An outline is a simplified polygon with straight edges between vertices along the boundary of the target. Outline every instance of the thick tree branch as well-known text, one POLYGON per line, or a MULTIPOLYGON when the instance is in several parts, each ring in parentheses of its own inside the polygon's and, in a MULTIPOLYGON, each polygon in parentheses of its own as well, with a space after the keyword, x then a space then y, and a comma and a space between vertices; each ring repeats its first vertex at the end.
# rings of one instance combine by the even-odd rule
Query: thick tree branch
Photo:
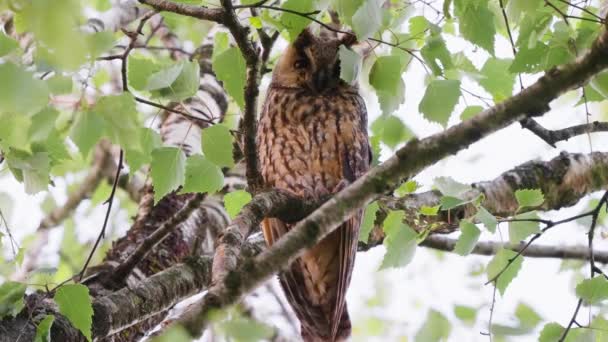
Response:
MULTIPOLYGON (((608 153, 596 152, 589 154, 571 154, 563 152, 557 157, 547 162, 537 161, 528 162, 504 173, 493 180, 489 181, 474 183, 471 190, 462 195, 463 199, 471 200, 483 194, 483 200, 481 204, 495 216, 508 217, 516 214, 519 206, 514 195, 517 190, 524 189, 539 189, 544 193, 545 201, 539 207, 527 209, 554 210, 574 205, 586 195, 606 188, 608 183, 608 153)), ((410 195, 400 198, 389 196, 384 196, 379 199, 379 203, 382 207, 393 210, 402 210, 406 211, 409 224, 416 228, 423 229, 430 223, 440 223, 436 230, 449 231, 456 229, 461 219, 470 217, 475 214, 475 206, 471 204, 458 207, 434 217, 428 217, 422 222, 415 221, 416 214, 422 206, 435 206, 439 204, 442 196, 439 191, 429 191, 424 193, 410 195)))
POLYGON ((215 256, 213 262, 213 277, 214 281, 219 281, 227 272, 232 270, 236 267, 241 251, 241 247, 244 241, 254 230, 258 229, 261 222, 264 217, 280 217, 288 222, 294 222, 304 217, 318 207, 317 203, 309 202, 305 202, 300 199, 293 196, 286 192, 276 190, 274 191, 261 193, 255 196, 253 200, 246 205, 222 234, 219 240, 219 244, 215 251, 215 256))
POLYGON ((404 179, 411 178, 425 168, 449 155, 454 154, 486 136, 524 118, 526 113, 530 115, 541 115, 549 110, 549 103, 563 93, 584 83, 592 76, 608 67, 608 32, 602 31, 587 54, 576 61, 550 70, 534 84, 516 95, 468 120, 445 131, 421 140, 414 139, 397 151, 395 155, 337 194, 305 219, 301 221, 269 250, 264 252, 253 260, 245 263, 236 270, 228 274, 219 282, 213 286, 205 297, 197 315, 187 321, 185 325, 193 335, 200 335, 200 327, 204 326, 208 311, 238 302, 242 295, 253 289, 281 268, 286 266, 306 249, 311 247, 332 231, 355 211, 363 207, 381 194, 393 189, 404 179))

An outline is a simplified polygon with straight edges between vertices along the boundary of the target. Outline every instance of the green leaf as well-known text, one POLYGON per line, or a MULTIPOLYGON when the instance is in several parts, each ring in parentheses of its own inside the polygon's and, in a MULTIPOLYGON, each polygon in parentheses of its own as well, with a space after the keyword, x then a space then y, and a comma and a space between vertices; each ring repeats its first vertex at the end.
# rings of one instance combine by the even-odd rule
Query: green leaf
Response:
POLYGON ((16 178, 24 183, 26 193, 31 194, 35 194, 41 191, 46 190, 50 181, 49 175, 50 171, 50 158, 48 153, 44 152, 39 152, 31 154, 26 152, 15 150, 11 150, 7 157, 8 164, 16 178))
POLYGON ((154 87, 153 95, 177 102, 182 101, 195 95, 199 88, 200 82, 200 68, 198 62, 194 61, 188 61, 186 62, 181 62, 171 68, 162 70, 158 73, 150 76, 147 86, 150 87, 152 83, 154 87), (172 80, 170 84, 164 87, 159 86, 166 84, 168 80, 172 80), (167 73, 159 75, 161 73, 167 69, 167 73), (173 77, 176 72, 177 76, 174 79, 173 77))
POLYGON ((383 227, 385 234, 384 245, 386 248, 386 252, 379 269, 402 267, 407 265, 413 258, 417 245, 417 233, 411 228, 407 224, 403 223, 404 211, 390 211, 384 222, 383 227))
POLYGON ((212 57, 212 61, 216 60, 218 56, 230 48, 230 40, 227 32, 219 32, 215 35, 214 40, 212 57))
POLYGON ((51 342, 51 328, 55 318, 53 315, 46 315, 45 318, 38 323, 34 342, 51 342))
POLYGON ((590 324, 588 329, 584 328, 576 329, 583 331, 584 335, 579 339, 586 341, 592 341, 599 342, 608 340, 608 321, 601 316, 597 315, 590 324))
POLYGON ((224 196, 224 205, 231 219, 234 219, 245 205, 251 201, 252 197, 247 191, 242 190, 238 190, 229 193, 224 196))
POLYGON ((45 82, 33 77, 32 73, 28 72, 9 62, 0 65, 0 102, 0 113, 5 112, 12 112, 22 114, 32 114, 38 112, 47 105, 49 92, 45 82))
POLYGON ((471 253, 477 243, 480 236, 481 232, 476 226, 476 225, 466 220, 462 220, 459 225, 460 226, 461 234, 454 248, 454 252, 462 256, 465 256, 471 253))
POLYGON ((94 111, 88 111, 86 112, 80 112, 76 114, 76 118, 70 130, 70 137, 79 149, 83 157, 86 158, 93 147, 105 133, 105 122, 102 117, 100 117, 98 113, 94 111))
POLYGON ((506 72, 513 61, 508 59, 489 58, 481 69, 482 78, 478 80, 478 83, 493 96, 494 102, 500 102, 511 96, 513 91, 513 86, 515 82, 515 74, 506 72))
POLYGON ((433 80, 426 89, 424 96, 419 105, 419 111, 424 114, 425 118, 431 121, 440 123, 444 127, 446 126, 451 114, 459 100, 461 94, 460 87, 460 82, 456 80, 433 80))
POLYGON ((366 243, 368 242, 369 236, 374 226, 374 223, 376 218, 376 214, 379 210, 379 206, 377 202, 373 202, 367 206, 364 213, 362 222, 360 230, 359 241, 366 243))
POLYGON ((131 54, 127 60, 127 76, 130 87, 131 87, 137 90, 145 90, 148 83, 148 79, 157 72, 159 72, 162 68, 162 66, 158 65, 151 59, 145 57, 141 57, 131 54))
POLYGON ((16 148, 27 149, 29 142, 28 132, 31 125, 31 117, 22 114, 12 113, 0 113, 0 136, 0 147, 5 150, 7 150, 12 147, 16 148))
POLYGON ((59 112, 53 108, 47 107, 39 112, 35 114, 32 118, 32 122, 29 128, 28 132, 29 140, 32 142, 42 142, 46 141, 49 136, 55 129, 55 123, 59 115, 59 112))
POLYGON ((428 314, 425 322, 417 333, 415 337, 415 341, 420 342, 431 342, 446 341, 450 335, 451 329, 451 324, 443 314, 435 310, 430 310, 428 314))
POLYGON ((450 52, 447 48, 446 44, 442 37, 438 34, 433 34, 428 37, 425 46, 421 50, 421 55, 430 68, 435 76, 443 75, 443 69, 450 69, 453 67, 452 56, 450 52))
POLYGON ((242 316, 241 317, 237 317, 221 323, 220 328, 227 336, 236 341, 243 342, 255 342, 265 340, 273 336, 275 330, 269 326, 242 316))
POLYGON ((438 177, 434 179, 434 185, 443 195, 450 196, 458 198, 463 195, 468 191, 472 189, 471 186, 461 183, 456 181, 450 177, 438 177))
POLYGON ((467 120, 473 117, 484 110, 484 108, 480 106, 467 106, 463 111, 460 116, 460 119, 463 121, 467 120))
MULTIPOLYGON (((601 100, 604 100, 608 98, 608 72, 603 72, 594 76, 589 83, 588 89, 587 87, 586 90, 593 90, 601 96, 601 100)), ((587 96, 589 100, 589 91, 587 91, 587 96)))
POLYGON ((547 70, 557 65, 560 65, 568 62, 573 57, 567 46, 554 42, 547 45, 539 41, 533 48, 521 48, 509 69, 510 73, 533 73, 547 70))
POLYGON ((202 149, 206 159, 221 167, 234 167, 234 162, 232 154, 233 142, 233 138, 229 130, 226 126, 217 124, 204 129, 202 133, 202 149))
POLYGON ((128 93, 122 93, 121 95, 107 96, 100 98, 93 110, 101 116, 104 120, 106 133, 114 143, 118 144, 125 149, 141 150, 140 126, 141 126, 138 114, 136 110, 135 103, 132 95, 128 93))
POLYGON ((486 209, 482 206, 480 206, 477 211, 476 215, 475 216, 476 219, 483 223, 487 230, 491 232, 491 233, 495 233, 496 229, 498 223, 496 217, 493 215, 486 209))
POLYGON ((459 27, 462 36, 474 44, 483 48, 491 54, 494 55, 494 39, 496 32, 494 24, 494 14, 488 7, 488 0, 455 0, 455 14, 458 19, 459 27))
POLYGON ((68 76, 56 75, 46 80, 47 86, 51 93, 57 95, 64 94, 68 94, 72 92, 72 84, 73 86, 72 78, 68 76))
POLYGON ((160 336, 156 336, 152 338, 152 342, 191 342, 192 338, 183 326, 176 325, 163 332, 160 336))
POLYGON ((356 12, 362 5, 364 2, 364 0, 331 0, 331 4, 332 8, 338 12, 340 19, 344 21, 345 24, 352 25, 352 18, 356 12))
POLYGON ((521 326, 531 330, 535 328, 543 319, 535 312, 533 308, 521 302, 516 308, 515 315, 520 322, 521 326))
POLYGON ((363 41, 372 36, 380 29, 382 22, 382 3, 377 0, 365 0, 363 4, 356 11, 352 18, 352 27, 359 41, 363 41))
POLYGON ((540 334, 539 338, 539 342, 554 342, 558 341, 561 337, 565 328, 560 325, 556 323, 550 323, 545 325, 540 334))
POLYGON ((518 20, 521 14, 527 12, 532 12, 536 11, 539 7, 543 0, 510 0, 507 5, 507 12, 509 15, 509 20, 518 20))
MULTIPOLYGON (((303 30, 312 21, 300 15, 293 14, 283 11, 280 18, 280 23, 284 26, 288 33, 289 41, 293 42, 303 30)), ((315 10, 311 0, 287 0, 281 8, 302 13, 309 13, 315 10)))
POLYGON ((340 78, 349 84, 353 84, 357 79, 360 68, 361 70, 362 59, 360 55, 354 51, 348 48, 343 45, 341 45, 339 49, 340 71, 340 78))
POLYGON ((191 155, 186 162, 186 174, 185 183, 181 193, 188 193, 193 192, 204 193, 208 193, 212 194, 222 189, 224 184, 224 176, 220 168, 200 155, 191 155))
POLYGON ((424 16, 415 16, 409 19, 409 31, 412 37, 418 39, 424 37, 425 33, 429 28, 431 24, 424 16))
POLYGON ((511 250, 501 248, 492 259, 489 263, 486 270, 488 280, 494 279, 499 274, 498 279, 495 280, 497 289, 503 296, 507 287, 517 275, 522 266, 523 261, 523 257, 519 256, 515 259, 512 262, 507 268, 508 262, 518 254, 511 250))
POLYGON ((154 202, 156 203, 166 195, 177 189, 184 184, 185 176, 185 170, 186 158, 184 152, 180 149, 173 147, 161 147, 152 151, 152 158, 151 167, 152 181, 154 189, 154 202))
POLYGON ((445 211, 462 205, 469 202, 470 201, 462 200, 460 199, 455 197, 449 196, 444 196, 440 198, 440 203, 441 209, 445 211))
POLYGON ((213 60, 212 66, 217 78, 223 83, 224 88, 227 92, 235 101, 242 110, 244 107, 244 92, 246 77, 246 66, 245 61, 239 49, 235 47, 231 47, 221 53, 215 58, 213 60))
POLYGON ((459 305, 455 305, 454 308, 454 315, 468 326, 471 326, 475 324, 477 313, 477 309, 474 308, 469 306, 459 305))
POLYGON ((515 196, 517 201, 519 205, 519 209, 530 207, 537 207, 543 204, 545 200, 542 191, 539 189, 520 189, 515 191, 515 196))
POLYGON ((403 197, 404 196, 415 192, 420 186, 417 181, 413 180, 410 180, 404 183, 395 190, 395 196, 399 197, 403 197))
POLYGON ((89 57, 92 59, 96 58, 100 56, 114 47, 115 43, 114 35, 112 32, 104 31, 96 32, 85 36, 85 40, 89 54, 89 57))
MULTIPOLYGON (((542 37, 551 24, 552 18, 551 12, 554 10, 546 11, 541 9, 536 11, 528 11, 524 16, 520 23, 519 34, 516 41, 516 45, 519 50, 526 48, 533 48, 535 44, 539 42, 538 37, 542 37)), ((519 0, 517 1, 534 2, 538 2, 538 0, 534 0, 530 1, 526 0, 519 0)))
POLYGON ((441 207, 440 205, 434 206, 432 207, 423 205, 420 209, 419 212, 421 215, 430 216, 435 216, 437 215, 439 210, 441 207))
POLYGON ((597 304, 607 299, 608 299, 608 280, 602 275, 598 275, 591 279, 586 279, 579 283, 576 287, 576 295, 582 299, 589 304, 597 304))
POLYGON ((33 33, 37 41, 42 43, 37 46, 37 53, 40 61, 59 68, 76 69, 84 63, 88 51, 84 33, 79 29, 81 17, 81 2, 74 0, 54 1, 35 0, 24 2, 23 7, 18 13, 16 20, 20 22, 24 30, 33 33))
POLYGON ((383 114, 387 115, 394 113, 405 100, 405 85, 401 77, 404 65, 402 65, 402 59, 396 55, 382 56, 376 59, 370 71, 369 78, 369 83, 376 91, 383 114))
POLYGON ((177 79, 183 69, 184 65, 183 63, 174 63, 176 64, 169 65, 154 73, 148 76, 145 88, 143 89, 152 91, 170 87, 177 79))
POLYGON ((375 136, 380 137, 380 140, 390 148, 395 148, 399 144, 408 140, 414 135, 404 124, 399 118, 393 115, 381 115, 371 124, 371 130, 375 136))
POLYGON ((251 26, 257 29, 261 29, 263 27, 263 23, 260 17, 254 16, 256 17, 250 17, 249 20, 251 26))
POLYGON ((152 151, 162 145, 161 137, 157 132, 149 128, 139 127, 139 136, 141 140, 141 150, 135 150, 128 148, 126 150, 126 159, 131 170, 138 170, 144 165, 150 163, 152 159, 151 156, 152 151))
MULTIPOLYGON (((531 235, 534 234, 540 233, 539 222, 533 221, 513 221, 509 223, 509 241, 512 243, 518 243, 524 240, 531 235)), ((532 211, 514 216, 513 218, 520 220, 534 220, 539 218, 536 212, 532 211)))
POLYGON ((0 32, 0 57, 7 55, 13 51, 18 47, 18 42, 13 39, 0 32))
POLYGON ((81 331, 88 341, 92 341, 91 334, 93 310, 91 299, 89 295, 89 290, 86 286, 79 284, 71 284, 60 286, 55 295, 54 299, 59 308, 59 312, 67 318, 72 324, 76 328, 81 331))
POLYGON ((24 297, 26 288, 25 284, 20 283, 11 281, 5 281, 0 287, 0 318, 3 318, 7 316, 16 316, 22 309, 24 305, 24 297))

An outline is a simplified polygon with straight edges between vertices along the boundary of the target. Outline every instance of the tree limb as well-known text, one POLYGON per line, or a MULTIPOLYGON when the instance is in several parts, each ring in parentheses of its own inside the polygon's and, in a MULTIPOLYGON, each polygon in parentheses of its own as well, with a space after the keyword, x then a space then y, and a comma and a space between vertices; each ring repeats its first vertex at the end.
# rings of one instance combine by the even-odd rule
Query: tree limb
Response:
POLYGON ((223 23, 224 10, 220 8, 210 8, 203 6, 197 6, 163 0, 137 0, 142 4, 148 5, 159 11, 164 11, 171 12, 204 20, 213 21, 219 23, 223 23))
POLYGON ((241 265, 237 270, 230 272, 219 282, 210 289, 197 313, 189 318, 184 324, 194 336, 199 336, 201 327, 205 327, 208 311, 238 302, 242 295, 250 291, 301 254, 305 249, 313 246, 345 220, 356 210, 363 207, 379 195, 395 188, 401 181, 412 177, 425 168, 450 154, 454 154, 486 136, 528 115, 542 115, 550 109, 549 103, 563 93, 584 83, 592 76, 608 67, 608 32, 603 30, 586 55, 574 62, 552 69, 531 86, 503 102, 485 110, 472 119, 467 120, 444 131, 421 140, 414 139, 397 151, 395 155, 369 172, 337 194, 305 219, 301 221, 271 248, 254 259, 241 265))
POLYGON ((248 38, 249 30, 241 24, 234 10, 233 5, 231 0, 220 0, 224 11, 223 24, 228 28, 233 37, 245 60, 247 68, 246 81, 244 92, 245 106, 242 120, 242 124, 244 153, 246 168, 246 177, 250 188, 252 192, 258 191, 262 184, 260 171, 258 165, 256 143, 255 139, 257 130, 257 101, 259 94, 259 87, 261 62, 259 54, 259 48, 256 43, 248 38))
MULTIPOLYGON (((574 259, 581 260, 589 260, 589 248, 583 245, 565 246, 541 245, 531 245, 521 254, 527 257, 542 258, 574 259)), ((512 250, 517 252, 526 246, 524 242, 516 244, 508 243, 500 243, 489 241, 482 241, 477 243, 471 253, 474 254, 489 256, 496 254, 497 251, 503 248, 512 250)), ((430 235, 419 245, 426 247, 443 251, 452 252, 458 239, 453 239, 440 235, 430 235)), ((601 251, 594 253, 595 261, 604 264, 608 264, 608 251, 601 251)))
MULTIPOLYGON (((594 152, 590 154, 573 154, 562 152, 559 156, 547 162, 533 161, 522 164, 490 181, 474 183, 471 190, 462 195, 462 199, 471 200, 483 195, 482 205, 495 216, 504 217, 515 215, 519 206, 514 195, 517 190, 524 189, 541 189, 545 198, 543 204, 536 208, 528 208, 528 210, 555 210, 576 204, 582 197, 595 191, 606 189, 608 182, 608 153, 600 152, 594 152)), ((415 228, 423 229, 430 223, 441 223, 436 230, 452 231, 456 228, 462 218, 469 218, 475 214, 476 210, 475 206, 471 204, 465 205, 442 212, 437 217, 427 216, 424 221, 418 222, 414 220, 421 206, 435 206, 439 204, 442 196, 439 191, 429 191, 424 193, 408 195, 402 198, 386 196, 381 197, 378 202, 382 207, 392 210, 404 210, 407 214, 408 224, 415 228)))
POLYGON ((528 129, 551 146, 556 147, 556 142, 567 140, 575 136, 595 132, 604 132, 608 131, 608 122, 603 122, 595 121, 591 123, 578 125, 556 130, 548 130, 535 121, 530 119, 531 120, 522 120, 521 123, 523 127, 528 129))

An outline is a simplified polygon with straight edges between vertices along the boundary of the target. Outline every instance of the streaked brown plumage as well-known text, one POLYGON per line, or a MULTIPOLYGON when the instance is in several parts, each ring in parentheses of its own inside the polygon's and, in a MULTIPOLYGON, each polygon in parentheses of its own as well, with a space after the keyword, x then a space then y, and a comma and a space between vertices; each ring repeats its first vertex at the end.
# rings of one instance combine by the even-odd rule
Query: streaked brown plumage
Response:
MULTIPOLYGON (((370 152, 367 133, 367 116, 365 105, 356 88, 343 82, 339 76, 338 46, 344 42, 327 32, 317 37, 307 28, 283 53, 274 71, 272 81, 266 97, 257 135, 257 143, 262 175, 266 186, 287 190, 298 196, 317 199, 336 192, 363 174, 369 168, 370 152)), ((302 336, 305 341, 338 341, 350 336, 351 326, 345 302, 345 295, 349 284, 354 263, 362 212, 359 212, 314 247, 308 250, 285 271, 280 274, 279 278, 286 295, 301 323, 302 336)), ((263 223, 263 230, 266 241, 270 246, 294 226, 276 219, 266 219, 263 223)))

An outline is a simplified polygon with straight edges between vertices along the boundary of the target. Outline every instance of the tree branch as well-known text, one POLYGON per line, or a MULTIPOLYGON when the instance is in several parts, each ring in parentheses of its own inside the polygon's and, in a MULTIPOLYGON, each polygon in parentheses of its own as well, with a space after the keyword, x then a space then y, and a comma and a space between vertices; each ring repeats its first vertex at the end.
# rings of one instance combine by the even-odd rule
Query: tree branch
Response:
POLYGON ((219 8, 210 8, 203 6, 197 6, 163 0, 137 0, 142 4, 148 5, 159 11, 164 11, 171 12, 204 20, 213 21, 219 23, 223 23, 224 10, 219 8))
POLYGON ((528 129, 551 146, 556 147, 556 142, 567 140, 575 136, 595 132, 608 132, 608 122, 601 122, 595 121, 591 123, 578 125, 558 130, 548 130, 533 120, 522 120, 521 124, 523 127, 528 129))
POLYGON ((246 62, 247 69, 246 82, 244 92, 245 106, 242 120, 243 142, 246 167, 246 177, 251 191, 255 192, 260 189, 262 182, 262 178, 258 165, 256 143, 255 139, 257 130, 257 101, 259 93, 259 87, 261 63, 259 53, 259 47, 252 41, 248 39, 249 30, 240 23, 239 19, 234 11, 233 5, 231 0, 220 0, 224 9, 223 24, 228 28, 243 56, 246 62))
MULTIPOLYGON (((515 215, 519 206, 514 195, 517 190, 524 189, 541 189, 545 198, 543 204, 536 208, 527 209, 555 210, 576 204, 582 197, 595 191, 605 189, 608 182, 608 153, 596 152, 589 154, 572 154, 564 152, 557 157, 547 162, 535 161, 525 163, 500 175, 492 181, 480 182, 471 185, 473 189, 462 195, 462 199, 471 200, 483 194, 482 205, 495 216, 504 217, 515 215)), ((410 195, 400 198, 386 196, 379 198, 379 203, 382 207, 393 210, 403 210, 410 214, 406 216, 410 225, 415 228, 423 229, 430 223, 440 223, 437 230, 450 232, 457 228, 459 221, 463 218, 469 218, 474 215, 476 210, 474 205, 470 204, 454 208, 449 211, 442 211, 440 215, 427 217, 425 222, 421 223, 412 220, 422 206, 435 206, 439 204, 442 196, 439 191, 429 191, 424 193, 410 195)), ((368 243, 373 244, 382 240, 379 236, 380 240, 368 243)))
POLYGON ((421 140, 414 139, 397 151, 395 155, 380 165, 372 169, 358 180, 337 194, 305 219, 301 221, 271 248, 252 260, 247 262, 225 276, 209 290, 196 314, 184 324, 195 337, 200 334, 200 327, 205 326, 208 311, 238 302, 242 295, 250 291, 301 254, 305 249, 313 246, 359 209, 365 206, 379 195, 395 188, 401 181, 412 177, 425 168, 450 154, 454 154, 486 136, 528 115, 541 115, 549 110, 549 102, 568 90, 577 87, 608 66, 608 32, 602 31, 587 54, 576 61, 551 70, 531 86, 514 96, 482 112, 473 118, 439 133, 421 140))
POLYGON ((122 283, 125 279, 132 271, 141 260, 145 259, 148 253, 158 244, 172 232, 176 229, 176 227, 188 219, 194 210, 200 207, 201 202, 206 198, 205 194, 196 194, 194 197, 186 201, 183 207, 165 221, 153 233, 146 237, 122 263, 112 270, 112 274, 110 278, 113 283, 118 284, 122 283))
MULTIPOLYGON (((527 257, 542 258, 574 259, 583 260, 589 260, 589 248, 583 245, 567 246, 539 245, 531 245, 521 254, 527 257)), ((525 247, 526 243, 522 242, 517 244, 505 243, 500 243, 489 241, 477 242, 477 244, 470 254, 475 254, 489 256, 496 254, 497 251, 503 248, 519 252, 525 247)), ((439 235, 430 235, 419 245, 422 246, 448 252, 452 252, 458 240, 439 235)), ((601 251, 594 254, 596 262, 608 264, 608 251, 601 251)))

